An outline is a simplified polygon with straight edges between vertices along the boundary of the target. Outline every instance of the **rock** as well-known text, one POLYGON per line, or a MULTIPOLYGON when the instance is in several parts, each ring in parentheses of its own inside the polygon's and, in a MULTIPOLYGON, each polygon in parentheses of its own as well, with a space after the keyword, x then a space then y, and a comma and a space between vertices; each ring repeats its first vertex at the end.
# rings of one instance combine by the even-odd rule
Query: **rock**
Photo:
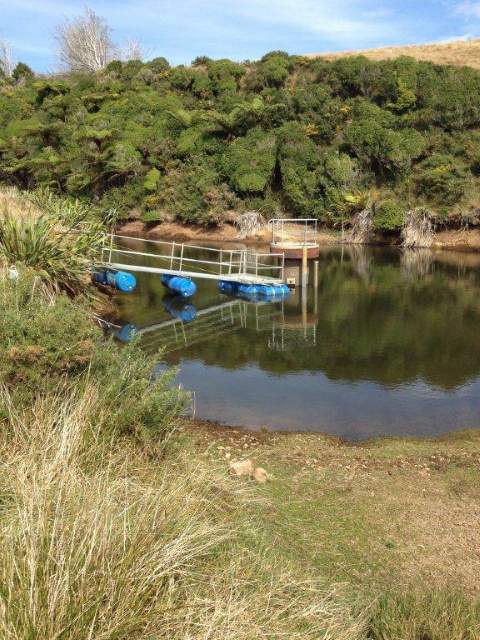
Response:
POLYGON ((133 221, 125 223, 121 227, 117 229, 116 233, 120 235, 133 236, 143 236, 145 232, 145 227, 144 223, 139 220, 133 221))
POLYGON ((268 479, 268 475, 265 469, 260 467, 258 467, 254 470, 253 475, 254 479, 259 483, 265 483, 268 479))
POLYGON ((230 472, 234 475, 238 477, 247 476, 252 476, 254 472, 254 467, 253 463, 250 459, 246 459, 238 462, 230 463, 230 472))

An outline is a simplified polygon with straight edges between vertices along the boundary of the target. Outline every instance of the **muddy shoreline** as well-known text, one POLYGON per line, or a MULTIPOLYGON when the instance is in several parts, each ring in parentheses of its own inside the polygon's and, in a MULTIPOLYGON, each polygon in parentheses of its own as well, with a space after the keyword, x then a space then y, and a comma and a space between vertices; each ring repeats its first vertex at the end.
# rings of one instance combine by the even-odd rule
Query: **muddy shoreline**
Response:
MULTIPOLYGON (((253 245, 259 243, 267 243, 270 239, 270 232, 268 228, 257 235, 247 239, 242 239, 238 237, 237 231, 233 225, 226 223, 217 227, 207 228, 197 225, 185 225, 178 223, 164 223, 153 226, 147 225, 140 221, 130 221, 120 226, 117 230, 118 235, 130 236, 152 240, 160 239, 185 242, 197 241, 202 242, 227 243, 240 243, 244 245, 253 245)), ((480 229, 466 229, 462 230, 444 230, 436 233, 431 249, 436 250, 438 249, 480 253, 480 229)), ((342 232, 329 229, 320 229, 317 235, 318 244, 325 246, 342 244, 342 232)), ((368 246, 399 246, 399 239, 376 236, 368 246)))

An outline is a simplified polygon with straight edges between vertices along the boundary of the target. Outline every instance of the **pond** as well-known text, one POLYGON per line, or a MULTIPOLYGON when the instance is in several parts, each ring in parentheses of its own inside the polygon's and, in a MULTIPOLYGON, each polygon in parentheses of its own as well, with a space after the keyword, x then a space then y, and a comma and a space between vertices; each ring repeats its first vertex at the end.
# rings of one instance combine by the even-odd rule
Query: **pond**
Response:
POLYGON ((195 393, 195 413, 197 417, 248 428, 324 432, 352 440, 388 435, 434 436, 449 431, 480 427, 480 255, 448 252, 412 251, 348 246, 321 249, 319 288, 309 287, 307 296, 297 289, 284 301, 269 303, 249 302, 221 294, 215 281, 198 279, 198 293, 189 301, 171 297, 156 275, 139 274, 136 292, 118 296, 124 340, 133 325, 140 330, 140 345, 151 353, 160 350, 159 367, 179 365, 178 382, 195 393))

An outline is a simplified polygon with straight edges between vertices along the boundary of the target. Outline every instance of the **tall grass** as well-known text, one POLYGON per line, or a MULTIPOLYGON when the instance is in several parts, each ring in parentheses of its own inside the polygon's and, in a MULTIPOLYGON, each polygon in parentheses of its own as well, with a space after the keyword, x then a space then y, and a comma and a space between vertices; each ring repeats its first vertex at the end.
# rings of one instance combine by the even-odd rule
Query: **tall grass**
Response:
POLYGON ((407 249, 422 248, 428 248, 433 244, 434 236, 434 226, 433 222, 434 214, 426 207, 417 207, 407 212, 405 216, 405 221, 402 230, 402 246, 407 249))
POLYGON ((64 290, 71 294, 76 294, 84 290, 88 283, 92 260, 102 240, 101 227, 89 219, 87 209, 79 203, 65 203, 63 209, 61 203, 55 200, 44 210, 40 209, 24 196, 9 190, 0 197, 0 260, 9 265, 22 265, 35 269, 47 286, 54 290, 64 290))
POLYGON ((480 603, 471 601, 463 593, 452 590, 415 590, 384 594, 377 600, 373 609, 368 633, 368 637, 374 640, 477 640, 480 636, 480 603))
POLYGON ((206 466, 181 457, 161 466, 145 458, 140 450, 123 440, 122 447, 104 438, 96 426, 103 413, 97 389, 92 386, 84 393, 63 399, 50 397, 39 400, 33 411, 18 414, 10 404, 9 417, 0 433, 0 540, 0 637, 6 640, 157 639, 240 640, 254 638, 328 638, 346 640, 358 638, 364 625, 363 618, 354 617, 342 589, 327 589, 322 582, 296 578, 284 567, 280 568, 261 553, 249 553, 236 546, 236 535, 231 522, 242 523, 243 514, 254 496, 226 476, 206 466))

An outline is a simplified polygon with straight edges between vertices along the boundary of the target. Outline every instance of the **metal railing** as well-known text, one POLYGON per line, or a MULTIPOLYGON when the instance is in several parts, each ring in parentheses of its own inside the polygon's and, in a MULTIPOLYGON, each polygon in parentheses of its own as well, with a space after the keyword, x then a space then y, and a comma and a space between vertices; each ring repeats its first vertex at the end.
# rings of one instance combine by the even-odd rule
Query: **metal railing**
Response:
POLYGON ((284 254, 280 254, 255 252, 247 249, 221 249, 184 243, 140 239, 132 237, 110 234, 105 236, 105 240, 100 252, 99 263, 121 269, 160 273, 175 273, 191 277, 232 280, 251 282, 284 282, 284 254), (152 247, 152 251, 139 251, 121 247, 121 242, 132 241, 152 247))
POLYGON ((318 242, 317 235, 317 227, 318 223, 317 219, 275 218, 269 221, 272 231, 272 245, 285 246, 291 245, 296 246, 317 246, 318 242))

